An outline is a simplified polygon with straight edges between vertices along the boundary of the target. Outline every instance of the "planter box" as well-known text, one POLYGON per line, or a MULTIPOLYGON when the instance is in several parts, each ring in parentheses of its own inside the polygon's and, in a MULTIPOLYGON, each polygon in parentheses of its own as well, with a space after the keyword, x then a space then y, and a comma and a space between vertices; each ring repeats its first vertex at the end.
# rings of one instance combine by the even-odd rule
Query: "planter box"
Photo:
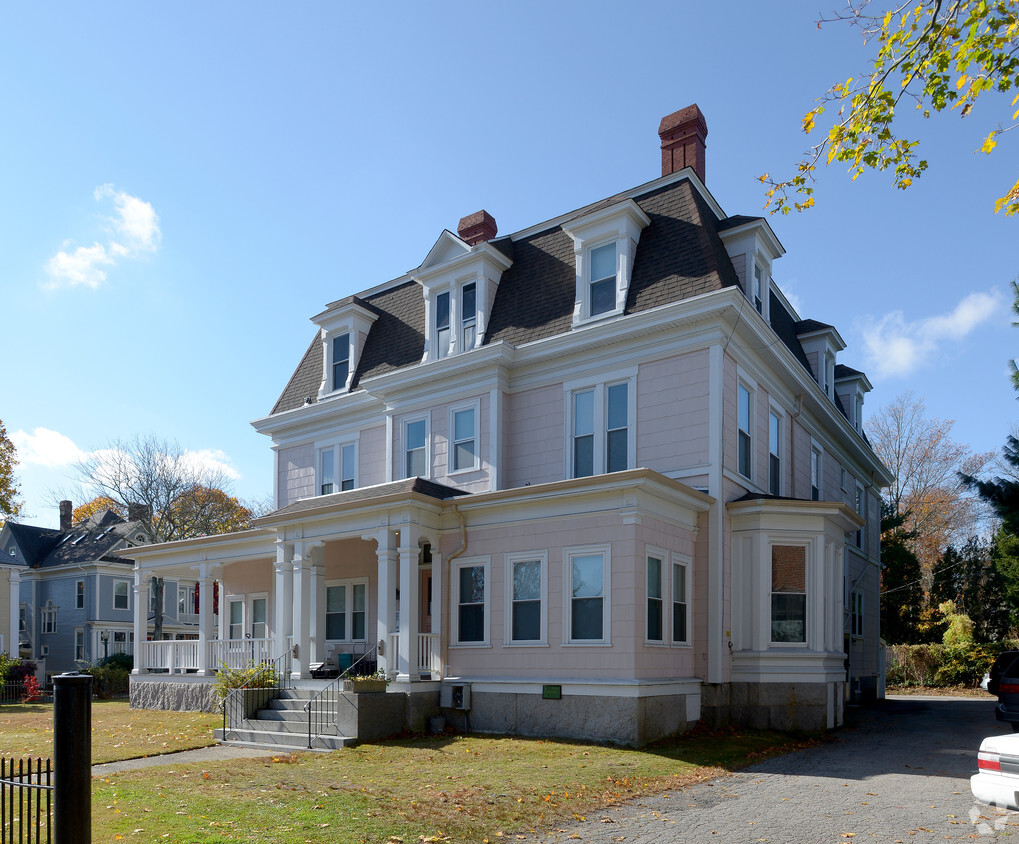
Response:
POLYGON ((359 693, 385 693, 387 686, 387 681, 383 679, 351 679, 344 681, 344 691, 359 693))

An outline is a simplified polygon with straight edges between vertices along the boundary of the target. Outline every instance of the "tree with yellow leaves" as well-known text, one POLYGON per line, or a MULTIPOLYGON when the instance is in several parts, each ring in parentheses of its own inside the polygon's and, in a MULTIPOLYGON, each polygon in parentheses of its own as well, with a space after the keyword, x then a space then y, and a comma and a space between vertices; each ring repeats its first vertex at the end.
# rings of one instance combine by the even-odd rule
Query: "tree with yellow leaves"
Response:
MULTIPOLYGON (((961 117, 967 116, 980 96, 988 91, 1004 93, 1019 90, 1019 0, 915 0, 876 14, 871 13, 870 0, 850 0, 844 10, 817 23, 846 22, 862 30, 866 43, 877 42, 877 53, 868 74, 834 84, 802 120, 803 131, 810 136, 825 116, 835 113, 825 135, 798 165, 794 176, 776 179, 765 173, 759 180, 768 186, 766 206, 772 214, 806 210, 814 205, 815 170, 819 162, 845 164, 854 180, 867 169, 893 171, 895 187, 906 190, 928 167, 927 161, 917 157, 918 141, 896 136, 893 126, 897 110, 905 98, 926 118, 947 108, 958 109, 961 117)), ((978 150, 988 154, 994 150, 1001 135, 1019 125, 1019 94, 1015 96, 1001 121, 987 134, 978 150)), ((995 203, 995 213, 1004 208, 1006 216, 1019 213, 1019 179, 995 203)))

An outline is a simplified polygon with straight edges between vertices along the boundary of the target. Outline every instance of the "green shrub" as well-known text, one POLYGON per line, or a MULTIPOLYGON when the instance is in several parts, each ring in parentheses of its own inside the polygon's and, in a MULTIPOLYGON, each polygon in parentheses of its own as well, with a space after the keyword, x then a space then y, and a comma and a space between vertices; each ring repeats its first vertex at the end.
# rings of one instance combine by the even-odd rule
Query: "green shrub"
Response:
POLYGON ((886 682, 891 685, 918 686, 947 686, 960 685, 975 686, 1001 651, 1018 647, 1016 642, 998 642, 978 645, 970 644, 951 645, 943 644, 902 645, 890 646, 891 657, 886 667, 886 682))
POLYGON ((111 667, 128 671, 129 673, 133 668, 133 658, 131 654, 120 653, 116 653, 102 658, 97 662, 97 666, 106 667, 111 667))
POLYGON ((276 686, 278 682, 278 676, 272 665, 252 662, 242 668, 231 668, 222 662, 214 685, 215 692, 221 700, 225 699, 231 691, 241 688, 266 688, 276 686))
POLYGON ((96 665, 85 669, 84 673, 90 674, 93 678, 93 696, 98 699, 109 699, 117 695, 129 692, 130 672, 124 668, 111 665, 96 665))

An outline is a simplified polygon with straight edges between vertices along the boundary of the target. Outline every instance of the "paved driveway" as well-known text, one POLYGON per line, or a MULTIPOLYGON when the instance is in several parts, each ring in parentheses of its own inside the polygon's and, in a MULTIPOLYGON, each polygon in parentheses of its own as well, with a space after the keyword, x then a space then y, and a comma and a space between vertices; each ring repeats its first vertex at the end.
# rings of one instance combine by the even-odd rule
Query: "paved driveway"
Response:
POLYGON ((830 743, 762 763, 725 778, 592 815, 586 821, 549 837, 549 841, 624 842, 631 844, 658 842, 772 842, 778 844, 829 842, 915 842, 1019 840, 1019 814, 976 805, 969 789, 969 776, 976 771, 976 751, 983 736, 1010 731, 1008 725, 995 721, 992 699, 898 697, 868 709, 850 711, 850 724, 830 743))

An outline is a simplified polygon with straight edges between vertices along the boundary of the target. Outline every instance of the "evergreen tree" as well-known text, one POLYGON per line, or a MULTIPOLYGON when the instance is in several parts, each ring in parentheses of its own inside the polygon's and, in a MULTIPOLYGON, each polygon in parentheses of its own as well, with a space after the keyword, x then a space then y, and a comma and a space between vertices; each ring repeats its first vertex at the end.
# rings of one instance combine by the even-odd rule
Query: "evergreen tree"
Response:
POLYGON ((910 547, 911 534, 903 527, 905 515, 893 515, 888 505, 883 502, 882 509, 881 534, 883 570, 881 576, 881 614, 882 636, 888 644, 912 644, 921 641, 921 633, 923 598, 920 563, 910 547))

